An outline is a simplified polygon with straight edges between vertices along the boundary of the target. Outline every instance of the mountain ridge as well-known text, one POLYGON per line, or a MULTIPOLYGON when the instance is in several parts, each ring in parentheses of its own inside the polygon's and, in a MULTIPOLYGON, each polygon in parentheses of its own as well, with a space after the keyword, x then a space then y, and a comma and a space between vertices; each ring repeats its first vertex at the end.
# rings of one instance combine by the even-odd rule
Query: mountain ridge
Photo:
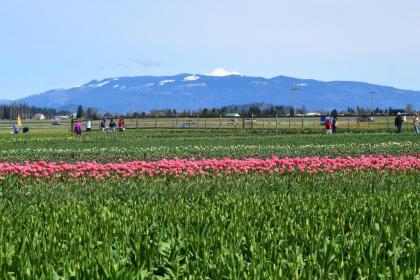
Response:
POLYGON ((370 92, 374 92, 374 107, 387 108, 387 107, 402 108, 408 103, 412 103, 416 109, 420 108, 420 91, 398 89, 394 87, 354 81, 332 81, 326 82, 313 79, 302 79, 280 75, 270 78, 237 75, 221 76, 212 76, 199 74, 181 73, 181 74, 161 76, 126 76, 96 80, 92 80, 80 86, 66 89, 55 89, 16 100, 36 106, 46 106, 54 108, 68 107, 69 105, 80 104, 86 107, 94 107, 99 108, 103 111, 123 113, 131 111, 147 111, 158 109, 195 110, 193 109, 220 107, 232 104, 241 104, 262 102, 288 106, 293 105, 291 86, 297 84, 296 97, 296 107, 304 106, 310 110, 346 109, 348 107, 371 107, 371 97, 370 92))

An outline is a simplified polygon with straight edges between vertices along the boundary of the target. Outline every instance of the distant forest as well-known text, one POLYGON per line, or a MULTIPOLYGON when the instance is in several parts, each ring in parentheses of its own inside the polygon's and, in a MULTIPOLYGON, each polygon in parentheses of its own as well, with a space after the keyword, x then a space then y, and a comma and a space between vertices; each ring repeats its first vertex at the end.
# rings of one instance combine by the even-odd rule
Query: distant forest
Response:
MULTIPOLYGON (((186 110, 178 111, 175 109, 168 109, 152 110, 149 112, 140 112, 134 111, 123 115, 130 117, 173 117, 177 116, 184 117, 192 116, 213 117, 217 117, 222 116, 228 113, 238 113, 245 116, 277 116, 293 115, 293 113, 301 115, 309 113, 305 107, 297 108, 294 111, 292 106, 275 105, 263 103, 256 103, 254 104, 224 106, 220 108, 204 108, 197 110, 186 110)), ((5 105, 0 105, 0 119, 16 119, 19 114, 22 119, 30 119, 37 113, 43 114, 47 119, 59 115, 71 116, 73 112, 69 110, 59 110, 51 108, 45 108, 16 103, 5 105)), ((323 115, 332 114, 365 115, 394 115, 398 112, 403 112, 411 113, 415 110, 411 104, 407 104, 406 108, 390 108, 383 109, 377 108, 373 111, 369 108, 364 108, 360 107, 354 108, 349 107, 345 110, 315 111, 323 115)), ((104 117, 113 117, 120 114, 111 112, 103 112, 89 106, 85 111, 82 105, 79 105, 76 112, 76 118, 87 118, 98 119, 104 117)))
MULTIPOLYGON (((189 116, 216 117, 229 113, 238 113, 245 116, 251 116, 251 114, 255 116, 283 116, 296 114, 297 115, 303 115, 310 112, 305 107, 297 108, 294 111, 292 106, 275 105, 263 103, 254 103, 256 104, 240 105, 232 105, 219 108, 205 108, 198 110, 188 110, 178 111, 174 109, 153 110, 147 113, 145 112, 135 112, 127 114, 136 117, 145 117, 162 116, 160 117, 189 116)), ((405 109, 399 108, 393 108, 389 107, 384 109, 376 108, 373 111, 369 108, 359 107, 353 108, 349 107, 345 110, 339 110, 335 109, 331 111, 320 110, 316 111, 310 111, 313 113, 318 113, 322 115, 333 115, 337 114, 356 115, 394 115, 398 112, 405 113, 403 112, 410 113, 414 112, 414 107, 408 103, 405 109)), ((107 113, 106 116, 112 116, 112 113, 107 113)))

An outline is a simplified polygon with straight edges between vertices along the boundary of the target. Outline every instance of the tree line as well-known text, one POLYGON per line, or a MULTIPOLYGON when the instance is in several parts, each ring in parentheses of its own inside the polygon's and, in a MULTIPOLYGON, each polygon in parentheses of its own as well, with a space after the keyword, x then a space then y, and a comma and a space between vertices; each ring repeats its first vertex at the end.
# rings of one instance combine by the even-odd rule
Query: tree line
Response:
MULTIPOLYGON (((126 115, 132 117, 173 117, 177 116, 184 117, 192 116, 213 117, 217 117, 222 116, 228 113, 238 113, 244 116, 252 116, 250 115, 259 116, 284 116, 288 115, 293 116, 294 112, 297 115, 303 115, 309 112, 305 106, 293 110, 293 106, 273 105, 260 104, 262 105, 240 106, 226 106, 219 108, 204 108, 197 110, 188 110, 178 111, 174 109, 151 110, 150 112, 133 112, 126 115)), ((407 104, 406 108, 394 108, 390 107, 386 108, 374 108, 373 113, 371 108, 358 107, 354 108, 350 107, 344 110, 339 110, 335 109, 331 110, 321 110, 311 111, 314 113, 318 113, 321 115, 336 115, 340 114, 349 115, 388 115, 390 116, 395 115, 399 112, 404 113, 412 113, 415 111, 413 105, 407 104)), ((105 117, 111 117, 116 114, 106 113, 105 117)))
POLYGON ((71 114, 71 112, 67 110, 59 110, 51 108, 48 108, 33 106, 27 104, 17 103, 13 103, 7 104, 0 105, 0 119, 17 119, 18 115, 23 119, 31 119, 34 115, 39 113, 44 115, 46 117, 50 118, 54 116, 61 115, 65 115, 67 116, 71 114))
MULTIPOLYGON (((178 111, 175 109, 170 109, 152 110, 148 112, 141 111, 139 112, 135 111, 123 115, 130 117, 173 117, 177 116, 184 117, 192 116, 213 117, 217 117, 222 116, 228 113, 238 113, 245 116, 276 116, 274 115, 282 116, 289 115, 293 116, 294 112, 300 115, 308 113, 308 110, 303 106, 294 110, 292 106, 264 104, 263 102, 249 105, 235 105, 225 106, 218 108, 204 108, 197 110, 186 110, 178 111)), ((32 118, 35 114, 39 113, 43 114, 46 118, 51 118, 58 115, 72 116, 71 110, 62 110, 33 106, 27 104, 15 103, 4 105, 0 105, 0 119, 16 119, 19 114, 23 120, 32 118)), ((322 115, 334 115, 338 114, 357 115, 394 115, 398 112, 405 113, 413 113, 415 110, 412 104, 408 104, 403 108, 375 108, 373 112, 371 108, 357 107, 355 108, 349 107, 345 110, 331 110, 333 111, 320 110, 314 111, 322 115)), ((109 118, 117 116, 120 114, 109 112, 101 113, 97 108, 89 107, 85 110, 81 104, 77 108, 76 118, 99 119, 105 117, 109 118)))

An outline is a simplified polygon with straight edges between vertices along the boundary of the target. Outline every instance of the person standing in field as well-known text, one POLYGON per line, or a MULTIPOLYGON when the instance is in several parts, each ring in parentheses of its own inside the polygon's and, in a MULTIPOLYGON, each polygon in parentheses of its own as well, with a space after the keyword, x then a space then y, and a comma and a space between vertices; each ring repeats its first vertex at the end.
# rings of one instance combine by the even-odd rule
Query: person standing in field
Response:
POLYGON ((402 119, 401 114, 402 113, 398 112, 396 118, 395 117, 395 122, 396 132, 399 133, 401 132, 401 130, 403 122, 403 117, 402 119))
POLYGON ((326 134, 332 134, 332 121, 331 123, 330 118, 327 118, 325 122, 326 134))
POLYGON ((125 130, 125 125, 123 116, 120 116, 119 119, 119 131, 122 132, 125 130))
POLYGON ((92 124, 92 123, 91 119, 88 119, 87 123, 86 121, 86 130, 87 132, 91 132, 92 124))
POLYGON ((19 133, 19 128, 17 124, 13 123, 12 128, 12 133, 17 134, 19 133))
POLYGON ((413 117, 413 130, 415 134, 420 134, 420 128, 419 113, 416 113, 413 117))
POLYGON ((109 126, 110 132, 115 132, 116 123, 115 122, 113 118, 111 118, 109 126))
POLYGON ((104 132, 105 132, 106 126, 106 119, 104 119, 106 118, 102 119, 100 125, 100 129, 104 132))
POLYGON ((337 131, 338 123, 337 116, 335 116, 333 117, 332 126, 332 133, 336 133, 337 131))
POLYGON ((82 134, 82 130, 81 125, 79 120, 78 119, 75 125, 74 130, 77 135, 81 135, 82 134))

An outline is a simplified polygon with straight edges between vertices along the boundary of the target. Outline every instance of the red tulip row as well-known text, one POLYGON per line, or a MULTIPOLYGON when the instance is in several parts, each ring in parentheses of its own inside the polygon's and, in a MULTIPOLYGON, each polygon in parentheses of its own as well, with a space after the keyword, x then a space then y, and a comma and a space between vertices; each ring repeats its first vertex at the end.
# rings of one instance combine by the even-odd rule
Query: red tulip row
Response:
POLYGON ((264 159, 249 158, 241 159, 232 159, 228 158, 222 159, 164 159, 152 162, 138 161, 125 162, 121 160, 116 163, 79 162, 72 164, 40 161, 36 162, 26 162, 22 164, 4 162, 0 164, 0 179, 12 175, 39 179, 44 178, 48 179, 53 178, 57 179, 64 178, 91 178, 99 180, 109 178, 138 178, 162 176, 194 176, 232 174, 246 174, 250 173, 263 174, 279 174, 296 172, 311 174, 323 172, 331 174, 338 171, 351 172, 369 170, 396 172, 415 172, 420 170, 420 156, 414 157, 409 156, 403 157, 362 156, 353 158, 349 157, 342 158, 314 157, 281 158, 275 157, 264 159))

